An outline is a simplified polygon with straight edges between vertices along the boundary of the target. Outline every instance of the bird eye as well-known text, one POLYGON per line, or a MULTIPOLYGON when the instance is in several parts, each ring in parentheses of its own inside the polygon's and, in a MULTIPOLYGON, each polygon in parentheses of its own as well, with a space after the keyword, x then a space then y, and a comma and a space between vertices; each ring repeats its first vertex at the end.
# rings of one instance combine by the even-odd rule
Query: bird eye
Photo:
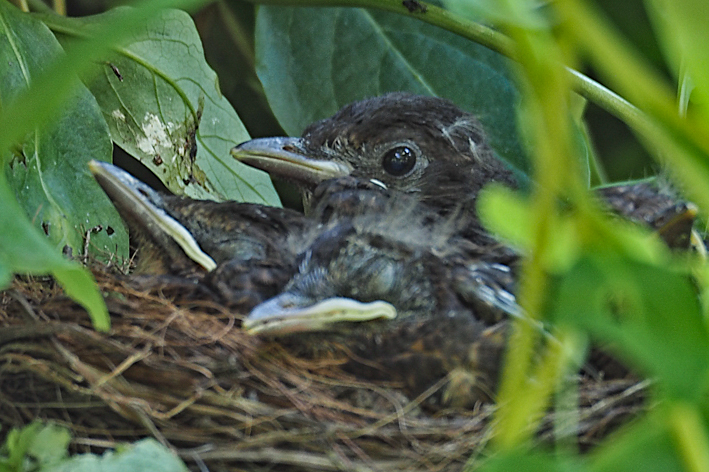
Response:
POLYGON ((382 166, 386 172, 394 176, 401 176, 406 174, 412 170, 416 163, 416 154, 409 146, 398 146, 387 151, 382 160, 382 166))

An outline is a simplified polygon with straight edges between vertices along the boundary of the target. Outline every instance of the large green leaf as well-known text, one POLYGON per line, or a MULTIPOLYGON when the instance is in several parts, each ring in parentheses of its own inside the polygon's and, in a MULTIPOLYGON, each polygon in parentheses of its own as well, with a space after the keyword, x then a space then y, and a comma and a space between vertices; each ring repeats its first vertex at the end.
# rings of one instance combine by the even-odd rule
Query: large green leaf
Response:
MULTIPOLYGON (((231 199, 279 205, 278 197, 267 175, 234 160, 229 153, 230 148, 250 138, 236 112, 221 94, 216 75, 206 62, 201 42, 191 17, 183 11, 167 10, 160 13, 122 46, 114 48, 113 53, 106 61, 97 64, 87 83, 100 105, 114 141, 153 171, 172 192, 195 198, 221 200, 231 199)), ((126 13, 127 8, 116 8, 102 15, 80 18, 67 18, 55 16, 41 16, 65 44, 78 37, 90 37, 98 30, 126 13)))
MULTIPOLYGON (((88 172, 87 163, 90 159, 110 161, 112 149, 107 126, 91 93, 76 79, 75 90, 69 104, 51 124, 34 128, 14 150, 3 156, 4 171, 17 199, 36 228, 43 230, 58 247, 71 246, 77 253, 83 250, 84 232, 101 224, 102 230, 91 236, 91 246, 97 253, 116 254, 121 258, 126 257, 128 247, 127 234, 115 209, 88 172)), ((0 2, 0 95, 2 103, 7 103, 30 86, 33 81, 45 68, 62 54, 62 49, 50 31, 40 22, 28 15, 20 12, 5 2, 0 2)))
POLYGON ((36 229, 32 228, 6 182, 4 175, 0 174, 0 229, 0 290, 10 283, 12 273, 23 273, 38 274, 51 273, 70 296, 88 310, 96 329, 106 331, 110 326, 108 311, 101 295, 96 287, 90 272, 71 261, 64 258, 36 229))
POLYGON ((643 263, 608 251, 604 253, 587 253, 561 278, 553 312, 557 322, 578 327, 609 346, 622 358, 645 374, 656 377, 666 393, 672 397, 697 401, 706 392, 709 369, 709 337, 696 292, 688 273, 661 266, 643 263))
POLYGON ((342 106, 355 100, 397 90, 444 97, 477 114, 485 126, 492 144, 500 156, 526 175, 530 170, 517 131, 515 109, 518 97, 508 69, 508 61, 497 53, 442 29, 406 17, 384 12, 343 8, 296 8, 261 6, 258 11, 256 29, 257 72, 261 80, 273 111, 288 134, 297 136, 309 123, 330 115, 342 106))
MULTIPOLYGON (((28 15, 20 13, 6 2, 0 2, 0 16, 2 32, 2 47, 5 60, 0 68, 0 89, 9 91, 0 95, 0 155, 3 159, 3 167, 7 166, 4 157, 14 157, 7 152, 16 143, 22 143, 27 136, 33 136, 40 124, 47 123, 58 115, 70 97, 81 97, 81 92, 77 92, 79 84, 74 74, 88 70, 108 47, 125 39, 129 31, 142 25, 157 12, 168 6, 193 7, 205 0, 154 0, 142 4, 110 25, 89 41, 76 42, 65 55, 56 54, 58 46, 55 39, 44 26, 32 20, 28 15), (21 64, 21 75, 6 72, 21 64), (27 41, 33 42, 30 55, 21 53, 28 49, 27 41), (43 63, 40 59, 53 56, 51 63, 43 63), (27 75, 32 77, 31 87, 27 88, 27 75), (15 30, 28 31, 28 35, 16 34, 15 30)), ((11 273, 51 273, 73 298, 88 310, 97 329, 107 330, 109 326, 108 311, 88 271, 65 259, 28 221, 7 182, 4 167, 0 173, 0 286, 5 287, 11 279, 11 273)), ((76 174, 75 186, 82 186, 81 174, 76 174)), ((90 201, 91 194, 87 193, 83 200, 90 201)), ((23 148, 19 144, 15 149, 18 154, 23 148)), ((67 132, 76 133, 76 126, 67 132)), ((80 214, 82 222, 86 214, 80 214)))

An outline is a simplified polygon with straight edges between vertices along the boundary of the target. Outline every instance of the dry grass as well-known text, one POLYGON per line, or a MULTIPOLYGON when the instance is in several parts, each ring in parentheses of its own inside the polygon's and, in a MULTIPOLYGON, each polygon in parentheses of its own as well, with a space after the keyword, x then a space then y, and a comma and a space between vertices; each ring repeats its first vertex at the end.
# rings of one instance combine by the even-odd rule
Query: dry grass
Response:
MULTIPOLYGON (((191 468, 206 470, 253 470, 258 466, 287 471, 314 470, 396 470, 419 471, 461 470, 469 459, 481 455, 491 435, 490 419, 495 406, 481 405, 473 411, 435 411, 426 400, 445 380, 414 400, 407 399, 392 385, 373 383, 344 374, 338 367, 343 359, 337 355, 315 360, 295 358, 275 342, 266 343, 240 332, 240 316, 212 304, 174 301, 177 296, 156 290, 148 292, 138 290, 127 280, 96 269, 95 274, 106 297, 114 326, 108 336, 91 330, 87 314, 48 279, 18 279, 0 298, 0 420, 5 434, 10 426, 20 426, 38 418, 55 420, 73 430, 75 450, 97 452, 120 443, 151 435, 180 454, 191 468)), ((619 424, 643 411, 644 385, 630 380, 601 381, 585 378, 579 383, 580 404, 566 428, 549 413, 538 436, 541 442, 562 437, 587 449, 619 424)))

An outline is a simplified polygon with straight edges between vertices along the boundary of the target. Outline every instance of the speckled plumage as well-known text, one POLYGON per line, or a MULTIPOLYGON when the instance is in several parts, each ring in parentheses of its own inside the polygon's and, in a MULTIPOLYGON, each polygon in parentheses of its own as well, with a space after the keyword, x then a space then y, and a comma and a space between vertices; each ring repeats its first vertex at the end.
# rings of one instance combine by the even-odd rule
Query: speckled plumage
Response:
POLYGON ((451 235, 447 229, 421 225, 420 220, 402 208, 386 213, 392 218, 408 221, 407 227, 396 231, 365 214, 338 223, 314 235, 308 247, 300 253, 298 271, 278 296, 256 307, 245 321, 245 328, 267 337, 277 337, 299 355, 318 356, 344 347, 350 355, 344 370, 369 378, 399 382, 410 395, 417 395, 450 373, 452 382, 437 395, 437 403, 458 406, 471 406, 476 402, 491 399, 496 385, 499 362, 505 345, 507 308, 519 315, 513 295, 506 291, 508 305, 493 303, 478 296, 481 271, 489 267, 486 281, 492 281, 502 273, 498 286, 491 284, 499 293, 508 289, 509 273, 478 260, 469 258, 461 239, 451 235), (363 322, 332 321, 324 309, 314 324, 306 313, 324 301, 338 301, 343 299, 355 300, 363 304, 384 301, 396 308, 394 319, 371 319, 363 322))
POLYGON ((648 180, 629 184, 622 184, 604 187, 597 189, 597 193, 612 211, 626 218, 647 226, 658 234, 671 249, 686 249, 690 247, 691 232, 697 214, 697 210, 694 205, 679 198, 677 194, 665 183, 652 180, 648 180))

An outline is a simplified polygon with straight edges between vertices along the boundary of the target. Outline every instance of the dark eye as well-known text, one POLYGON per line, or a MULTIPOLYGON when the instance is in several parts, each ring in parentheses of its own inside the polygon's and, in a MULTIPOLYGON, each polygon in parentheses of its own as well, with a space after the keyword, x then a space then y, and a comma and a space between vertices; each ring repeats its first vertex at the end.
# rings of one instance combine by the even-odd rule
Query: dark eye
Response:
POLYGON ((416 154, 410 147, 404 146, 398 146, 387 151, 382 160, 382 166, 386 172, 394 176, 401 176, 406 174, 412 170, 416 163, 416 154))

